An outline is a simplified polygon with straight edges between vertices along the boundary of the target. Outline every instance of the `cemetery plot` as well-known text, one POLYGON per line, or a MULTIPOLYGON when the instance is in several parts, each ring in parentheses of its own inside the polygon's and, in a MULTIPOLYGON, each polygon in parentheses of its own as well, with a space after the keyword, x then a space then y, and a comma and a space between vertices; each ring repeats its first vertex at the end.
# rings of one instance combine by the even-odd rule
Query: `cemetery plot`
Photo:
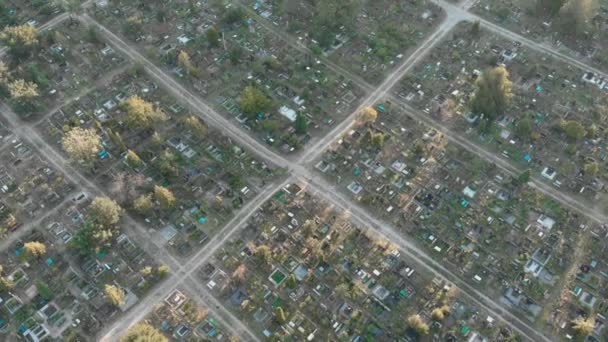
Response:
POLYGON ((442 135, 409 118, 399 107, 384 103, 376 106, 378 115, 375 121, 361 121, 354 129, 338 139, 317 164, 316 168, 352 198, 404 233, 417 239, 420 246, 471 283, 494 298, 501 298, 505 305, 533 320, 545 317, 541 314, 554 297, 546 295, 559 290, 561 280, 572 263, 581 231, 591 226, 587 220, 564 208, 560 204, 528 187, 525 174, 517 178, 507 178, 493 165, 456 146, 449 144, 442 135))
POLYGON ((67 20, 55 28, 41 32, 28 25, 17 27, 18 33, 12 33, 11 37, 18 34, 23 38, 16 39, 14 44, 10 46, 1 68, 2 76, 2 93, 15 111, 23 117, 39 118, 40 114, 45 113, 71 97, 77 96, 85 89, 91 86, 94 82, 125 63, 124 58, 118 55, 101 41, 96 31, 82 27, 77 21, 67 20))
POLYGON ((483 335, 492 339, 506 332, 492 317, 478 311, 477 318, 461 323, 462 318, 479 309, 459 296, 456 290, 418 269, 418 264, 401 255, 399 250, 383 239, 350 222, 348 213, 341 212, 296 184, 290 184, 281 190, 253 215, 240 237, 226 244, 226 248, 215 256, 216 260, 200 269, 199 275, 209 290, 256 331, 262 331, 265 337, 283 340, 297 339, 392 340, 404 337, 414 340, 430 332, 453 340, 456 336, 483 335))
POLYGON ((286 153, 293 152, 308 141, 311 135, 320 134, 352 112, 363 94, 361 89, 331 71, 312 55, 307 55, 290 48, 275 35, 267 30, 252 18, 247 18, 242 10, 236 6, 216 7, 201 3, 190 5, 184 1, 165 5, 163 19, 153 16, 158 9, 108 5, 105 9, 99 9, 94 13, 98 19, 122 34, 195 93, 200 95, 221 113, 235 119, 247 129, 253 131, 257 138, 286 153))
POLYGON ((389 72, 413 51, 416 45, 432 32, 441 21, 444 14, 442 10, 429 1, 406 1, 396 2, 388 0, 362 1, 301 1, 287 0, 279 2, 270 0, 256 1, 245 1, 261 16, 291 34, 318 54, 322 54, 329 57, 336 62, 366 79, 370 84, 379 84, 389 72))
POLYGON ((282 172, 273 166, 259 161, 220 132, 209 129, 203 121, 188 112, 162 90, 135 66, 131 71, 116 76, 107 84, 52 114, 37 127, 57 149, 63 149, 99 184, 110 192, 115 200, 141 218, 150 226, 157 228, 158 238, 177 254, 184 257, 199 249, 232 218, 235 212, 282 172), (86 151, 75 150, 68 139, 91 144, 86 151), (90 136, 82 136, 83 132, 89 132, 90 136))
POLYGON ((0 296, 3 302, 2 319, 0 325, 0 335, 3 340, 31 339, 36 338, 69 341, 94 339, 103 326, 118 318, 118 313, 126 310, 133 305, 167 274, 165 266, 155 264, 129 237, 123 234, 117 234, 102 242, 89 233, 95 220, 90 198, 85 197, 76 202, 64 205, 57 213, 48 218, 39 228, 4 250, 1 255, 3 271, 0 277, 0 296))
POLYGON ((468 139, 495 151, 521 167, 532 169, 534 173, 557 187, 591 199, 605 197, 602 190, 604 186, 606 153, 605 130, 608 113, 608 88, 605 82, 591 73, 586 73, 562 63, 524 48, 520 44, 478 29, 472 24, 461 24, 443 44, 439 44, 422 63, 393 90, 395 94, 440 122, 456 134, 466 135, 468 139), (492 94, 478 89, 491 89, 492 84, 500 84, 511 91, 499 91, 498 101, 489 100, 492 94), (480 88, 476 85, 487 81, 491 83, 480 88))
POLYGON ((4 238, 9 233, 19 229, 22 225, 42 216, 47 210, 51 210, 65 199, 69 195, 74 193, 74 185, 65 180, 65 176, 53 167, 28 145, 20 141, 16 140, 10 142, 4 148, 0 149, 0 190, 0 236, 4 238))
POLYGON ((475 3, 471 11, 512 31, 541 43, 545 43, 555 47, 561 52, 605 70, 608 65, 608 59, 605 55, 608 51, 608 38, 606 34, 608 18, 608 1, 604 0, 579 1, 517 0, 506 2, 494 0, 480 0, 475 3))
POLYGON ((145 320, 138 323, 138 326, 127 333, 136 331, 143 328, 148 329, 164 336, 171 341, 196 340, 233 341, 232 336, 226 332, 227 329, 214 318, 205 307, 200 305, 194 300, 190 298, 190 294, 186 291, 182 290, 175 290, 170 294, 161 302, 154 307, 152 312, 148 314, 145 320))
POLYGON ((605 233, 599 229, 593 229, 589 238, 579 245, 575 263, 564 280, 560 295, 561 300, 555 303, 548 320, 554 330, 573 336, 577 335, 581 330, 585 333, 595 336, 605 336, 608 313, 607 289, 606 284, 608 280, 608 254, 604 237, 605 233), (577 322, 573 326, 572 322, 577 322))

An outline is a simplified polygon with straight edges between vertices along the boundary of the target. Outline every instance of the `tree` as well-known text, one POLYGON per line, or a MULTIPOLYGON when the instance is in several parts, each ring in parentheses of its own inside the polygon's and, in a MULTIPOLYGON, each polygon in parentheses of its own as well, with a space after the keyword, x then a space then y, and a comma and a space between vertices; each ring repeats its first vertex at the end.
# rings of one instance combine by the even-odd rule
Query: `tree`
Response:
POLYGON ((136 95, 130 97, 125 101, 125 105, 127 112, 127 121, 129 125, 134 128, 139 128, 141 129, 150 127, 157 122, 165 119, 166 115, 161 110, 154 108, 153 104, 148 102, 136 95))
POLYGON ((145 277, 150 276, 152 273, 153 272, 152 267, 148 266, 146 266, 140 270, 140 272, 144 278, 145 277))
POLYGON ((491 121, 506 110, 511 101, 513 96, 512 89, 512 83, 509 79, 509 72, 503 67, 497 67, 495 68, 486 70, 478 79, 476 83, 477 89, 472 100, 471 107, 475 113, 483 113, 486 119, 491 121))
POLYGON ((0 86, 8 86, 11 75, 7 65, 4 62, 0 61, 0 86))
POLYGON ((235 65, 239 64, 240 61, 243 53, 243 49, 239 46, 233 46, 229 51, 229 59, 233 65, 235 65))
POLYGON ((193 67, 190 56, 189 55, 186 51, 182 50, 183 51, 180 51, 177 58, 177 62, 178 66, 185 70, 186 72, 190 73, 190 72, 193 68, 193 67))
POLYGON ((277 306, 275 310, 275 316, 278 323, 281 324, 285 323, 286 319, 286 316, 284 311, 282 307, 281 306, 277 306))
POLYGON ((25 57, 31 53, 33 49, 39 44, 38 31, 34 26, 27 24, 23 25, 7 27, 0 33, 0 41, 9 48, 10 53, 17 58, 25 57))
POLYGON ((586 336, 590 335, 593 331, 594 327, 594 320, 592 319, 585 319, 581 317, 579 317, 572 321, 572 326, 575 331, 580 335, 582 336, 586 336))
POLYGON ((297 281, 294 275, 292 274, 290 274, 286 281, 286 286, 290 289, 295 289, 297 285, 297 281))
POLYGON ((120 342, 170 342, 162 333, 146 322, 140 322, 135 325, 128 330, 125 335, 120 338, 120 342))
POLYGON ((95 222, 105 228, 113 227, 119 222, 121 217, 123 213, 123 210, 118 203, 111 199, 107 197, 96 197, 92 202, 89 207, 90 214, 95 222))
POLYGON ((77 253, 77 255, 84 257, 93 254, 96 250, 98 246, 98 242, 95 236, 94 226, 90 222, 86 222, 81 228, 76 231, 74 235, 70 241, 68 246, 77 253))
POLYGON ((247 273, 247 268, 245 264, 240 264, 235 270, 232 275, 232 278, 236 280, 236 281, 240 283, 244 281, 247 273))
POLYGON ((576 121, 572 120, 560 120, 560 127, 567 136, 575 140, 580 140, 586 136, 587 132, 584 126, 580 123, 576 121))
POLYGON ((176 199, 173 193, 168 189, 162 186, 155 185, 154 190, 154 197, 160 204, 163 208, 170 208, 174 206, 176 202, 176 199))
POLYGON ((130 150, 128 150, 126 156, 126 161, 128 165, 135 169, 141 166, 143 163, 141 159, 134 151, 130 150))
POLYGON ((39 258, 44 255, 47 251, 46 247, 43 243, 36 241, 29 241, 31 242, 26 242, 24 245, 24 249, 27 254, 28 255, 34 257, 39 258))
POLYGON ((104 292, 106 296, 107 301, 111 304, 117 306, 121 306, 125 304, 125 295, 123 291, 119 288, 113 285, 110 285, 106 284, 104 288, 104 292))
POLYGON ((516 186, 520 186, 526 184, 530 181, 531 175, 531 174, 530 170, 526 170, 519 174, 517 178, 513 178, 512 181, 513 185, 516 186))
POLYGON ((22 79, 18 79, 8 84, 7 88, 11 97, 15 102, 21 106, 26 107, 32 107, 34 104, 34 100, 39 97, 38 86, 36 83, 26 81, 22 79))
POLYGON ((531 134, 533 129, 533 124, 532 120, 526 117, 518 121, 515 128, 515 134, 520 138, 524 140, 528 140, 531 138, 531 134))
POLYGON ((297 134, 306 134, 308 131, 308 123, 306 118, 303 114, 299 113, 298 113, 296 117, 296 119, 294 123, 295 130, 297 134))
POLYGON ((481 21, 477 20, 472 23, 470 32, 473 37, 479 37, 481 31, 480 28, 480 22, 481 21))
POLYGON ((260 245, 262 246, 258 246, 255 250, 255 256, 258 260, 260 262, 264 264, 269 264, 272 259, 272 253, 269 246, 264 245, 260 245))
POLYGON ((168 275, 169 271, 170 271, 169 267, 165 265, 162 265, 157 268, 156 273, 158 277, 163 278, 167 275, 168 275))
POLYGON ((222 20, 225 24, 230 25, 238 24, 244 21, 245 17, 245 13, 244 10, 237 6, 233 6, 228 10, 224 16, 222 20))
POLYGON ((48 302, 52 300, 54 296, 54 295, 53 291, 49 288, 47 284, 41 281, 37 281, 35 285, 38 293, 42 298, 48 302))
POLYGON ((313 20, 313 29, 312 36, 318 41, 320 46, 324 48, 328 47, 333 43, 335 35, 343 25, 346 28, 351 27, 355 24, 355 20, 360 9, 361 5, 361 0, 324 0, 322 1, 316 1, 316 15, 313 20))
POLYGON ((185 119, 185 124, 188 129, 195 134, 196 137, 200 139, 204 137, 206 134, 208 129, 206 124, 205 124, 197 117, 193 115, 185 119))
POLYGON ((361 111, 361 112, 359 116, 360 121, 363 123, 368 124, 372 124, 376 121, 378 116, 378 112, 372 107, 368 107, 361 111))
POLYGON ((151 193, 146 195, 142 195, 136 198, 133 203, 133 208, 140 214, 144 214, 148 212, 151 208, 153 203, 152 202, 152 197, 151 193))
POLYGON ((429 326, 423 321, 420 315, 414 314, 416 315, 413 315, 409 316, 407 321, 409 326, 413 329, 419 334, 421 335, 425 335, 429 334, 430 330, 429 326))
POLYGON ((384 144, 384 134, 381 132, 376 132, 370 131, 370 141, 372 145, 377 147, 381 149, 384 144))
POLYGON ((244 88, 244 89, 240 97, 240 107, 247 116, 251 118, 265 110, 269 109, 272 105, 271 99, 266 96, 262 91, 257 88, 253 86, 248 86, 244 88))
POLYGON ((599 165, 597 162, 593 161, 586 164, 585 163, 584 170, 584 174, 589 177, 595 177, 598 173, 600 169, 599 165))
POLYGON ((14 283, 9 279, 3 276, 1 276, 0 279, 0 292, 6 292, 11 291, 14 287, 14 283))
POLYGON ((210 27, 206 32, 206 38, 208 42, 210 47, 214 48, 219 47, 220 43, 219 41, 220 37, 218 30, 214 27, 210 27))
POLYGON ((574 34, 576 35, 584 33, 591 28, 591 21, 594 16, 598 14, 599 6, 598 0, 568 0, 561 8, 559 12, 559 18, 558 22, 559 28, 564 34, 574 34))
POLYGON ((88 164, 93 161, 101 150, 101 139, 100 137, 93 128, 83 129, 79 127, 75 127, 65 134, 62 140, 62 144, 64 149, 73 160, 79 161, 81 160, 88 164))
POLYGON ((444 319, 446 315, 448 315, 450 310, 449 306, 445 305, 444 306, 436 308, 431 312, 431 316, 433 320, 438 321, 440 321, 444 319))

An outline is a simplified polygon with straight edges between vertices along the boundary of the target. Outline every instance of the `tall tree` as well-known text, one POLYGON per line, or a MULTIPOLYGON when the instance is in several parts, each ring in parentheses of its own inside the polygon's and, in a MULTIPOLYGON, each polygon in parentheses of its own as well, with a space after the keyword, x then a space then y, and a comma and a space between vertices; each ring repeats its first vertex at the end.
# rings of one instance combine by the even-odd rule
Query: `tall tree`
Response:
POLYGON ((240 98, 240 107, 246 115, 247 115, 251 118, 265 110, 269 109, 272 105, 271 99, 266 96, 262 91, 257 88, 253 86, 246 86, 243 91, 240 98))
POLYGON ((513 96, 512 87, 512 83, 509 79, 509 72, 503 67, 498 67, 486 70, 479 78, 476 83, 477 89, 472 100, 471 105, 472 110, 477 113, 483 113, 488 120, 491 121, 503 113, 511 102, 513 96))
POLYGON ((559 12, 559 18, 558 22, 559 28, 564 34, 582 34, 591 28, 591 21, 594 16, 598 14, 599 8, 599 4, 598 0, 568 0, 563 6, 559 12))
POLYGON ((11 54, 16 58, 20 58, 28 56, 37 46, 39 42, 38 31, 36 28, 31 25, 25 24, 23 25, 7 27, 0 33, 0 40, 8 47, 11 54))
POLYGON ((92 202, 89 207, 90 214, 95 222, 105 228, 111 228, 115 226, 120 220, 123 213, 123 210, 118 203, 111 199, 107 197, 96 197, 92 202))
POLYGON ((29 241, 31 242, 26 242, 24 245, 24 249, 27 254, 28 255, 34 257, 39 258, 43 255, 46 254, 47 250, 46 246, 44 243, 36 241, 29 241))
POLYGON ((296 117, 296 119, 294 123, 294 126, 296 133, 300 134, 304 134, 308 133, 308 123, 306 118, 302 113, 298 113, 296 117))
POLYGON ((128 98, 125 102, 125 107, 127 111, 127 121, 129 125, 134 128, 148 128, 155 124, 156 122, 164 120, 166 116, 162 111, 154 107, 154 105, 135 95, 128 98))
POLYGON ((219 38, 220 40, 220 36, 218 30, 214 27, 210 27, 206 32, 206 38, 210 47, 214 48, 219 47, 220 43, 219 38))
POLYGON ((91 163, 97 156, 101 149, 101 139, 100 137, 93 128, 84 129, 77 127, 66 133, 62 140, 62 144, 65 151, 67 152, 71 159, 78 161, 82 160, 87 164, 91 163))
POLYGON ((418 334, 423 335, 428 335, 430 331, 428 324, 423 321, 420 315, 412 315, 408 317, 407 321, 409 326, 417 332, 418 334))
POLYGON ((170 208, 174 206, 176 202, 176 199, 173 193, 168 189, 162 186, 155 185, 154 190, 154 196, 156 200, 160 203, 163 208, 170 208))
POLYGON ((120 342, 170 342, 162 333, 146 322, 140 322, 135 325, 128 330, 125 335, 120 338, 120 342))
POLYGON ((26 108, 30 108, 35 105, 34 100, 38 98, 39 95, 38 86, 36 83, 26 81, 22 79, 18 79, 8 84, 8 90, 11 97, 16 103, 22 107, 26 108))
POLYGON ((117 287, 118 286, 106 284, 104 288, 104 292, 106 296, 107 301, 111 304, 117 306, 121 306, 125 304, 125 296, 124 291, 117 287))

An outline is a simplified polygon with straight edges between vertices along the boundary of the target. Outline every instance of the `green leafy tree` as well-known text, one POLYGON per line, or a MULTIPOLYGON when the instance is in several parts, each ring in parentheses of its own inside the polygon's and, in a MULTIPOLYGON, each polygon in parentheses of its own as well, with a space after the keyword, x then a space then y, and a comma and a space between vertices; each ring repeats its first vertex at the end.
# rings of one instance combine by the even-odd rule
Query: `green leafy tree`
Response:
POLYGON ((269 109, 272 105, 271 99, 266 96, 262 91, 257 88, 253 86, 248 86, 244 88, 244 89, 240 97, 240 108, 248 117, 253 118, 258 114, 264 111, 269 109))
POLYGON ((95 236, 94 225, 87 221, 83 226, 74 233, 74 235, 70 241, 68 246, 72 250, 79 256, 84 257, 91 255, 96 252, 99 245, 98 241, 95 236))
POLYGON ((255 254, 254 254, 257 260, 263 264, 267 264, 266 265, 270 264, 270 263, 272 259, 272 253, 270 247, 269 247, 265 245, 260 245, 262 246, 258 246, 255 250, 255 254))
POLYGON ((511 102, 513 96, 512 89, 512 83, 509 79, 509 72, 503 67, 497 67, 485 71, 478 79, 476 84, 477 89, 472 100, 471 107, 475 113, 483 113, 486 119, 491 122, 499 115, 503 114, 511 102))
POLYGON ((218 31, 215 27, 210 27, 206 32, 206 38, 208 43, 210 47, 215 48, 219 47, 220 43, 220 35, 218 31))
POLYGON ((582 124, 577 121, 571 120, 562 120, 560 123, 560 127, 567 136, 575 140, 579 140, 584 138, 586 136, 587 132, 585 128, 582 124))
POLYGON ((568 0, 561 8, 559 12, 558 29, 564 34, 582 34, 591 28, 591 21, 594 16, 598 14, 599 10, 599 4, 598 0, 568 0))
POLYGON ((515 134, 520 138, 524 140, 530 140, 533 129, 533 123, 531 119, 527 118, 523 118, 517 122, 515 129, 515 134))
POLYGON ((141 159, 134 151, 130 150, 127 151, 126 160, 127 164, 133 168, 135 168, 135 169, 141 166, 143 163, 141 159))
POLYGON ((52 290, 47 286, 47 284, 41 281, 37 281, 36 284, 36 288, 38 293, 43 299, 47 301, 47 302, 52 300, 54 298, 54 294, 52 290))
POLYGON ((185 125, 197 138, 202 139, 206 134, 208 130, 208 126, 197 117, 192 115, 185 119, 185 125))
POLYGON ((295 120, 294 125, 296 133, 301 134, 306 134, 308 131, 308 123, 306 118, 304 114, 298 113, 295 120))
POLYGON ((600 170, 599 164, 596 162, 590 162, 584 165, 584 174, 589 177, 596 177, 600 170))
POLYGON ((282 324, 286 322, 286 316, 284 311, 282 307, 281 306, 277 306, 275 310, 275 315, 276 319, 279 324, 282 324))

